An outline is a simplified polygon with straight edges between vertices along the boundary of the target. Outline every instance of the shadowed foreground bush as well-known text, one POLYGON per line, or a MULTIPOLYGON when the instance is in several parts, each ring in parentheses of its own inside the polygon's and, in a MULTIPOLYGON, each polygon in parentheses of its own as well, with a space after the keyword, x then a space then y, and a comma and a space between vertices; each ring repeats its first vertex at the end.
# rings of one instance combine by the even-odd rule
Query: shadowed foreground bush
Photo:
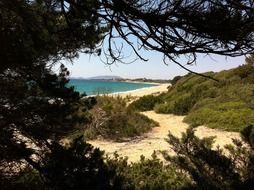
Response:
POLYGON ((103 158, 103 153, 98 149, 93 148, 92 146, 84 142, 83 138, 80 137, 74 140, 72 144, 67 148, 57 143, 53 143, 49 145, 50 151, 45 154, 39 161, 33 163, 33 168, 29 167, 14 178, 12 178, 11 183, 5 183, 4 189, 30 190, 34 189, 41 190, 79 190, 83 189, 92 190, 115 190, 120 189, 121 179, 117 177, 116 172, 108 166, 103 158))
POLYGON ((242 131, 243 142, 238 140, 233 140, 234 145, 228 145, 225 147, 228 152, 226 157, 222 149, 218 147, 215 150, 210 148, 212 148, 213 138, 208 138, 200 139, 195 136, 193 129, 188 129, 181 139, 176 138, 171 134, 169 134, 168 143, 172 145, 172 149, 176 152, 176 156, 169 156, 166 152, 164 155, 165 159, 170 162, 175 164, 186 172, 187 175, 191 177, 195 185, 195 190, 238 190, 242 189, 247 190, 252 190, 254 185, 254 135, 253 126, 249 126, 242 131))
POLYGON ((153 154, 152 159, 145 159, 142 155, 139 162, 135 163, 127 164, 127 159, 119 158, 117 154, 116 154, 114 159, 110 159, 107 161, 111 168, 114 168, 118 176, 124 179, 122 185, 122 189, 145 190, 175 190, 192 189, 193 185, 190 178, 186 174, 185 172, 172 163, 173 164, 166 165, 153 154))
POLYGON ((208 138, 200 139, 195 136, 193 129, 189 129, 180 140, 171 134, 167 140, 171 147, 177 154, 174 156, 170 156, 164 151, 164 158, 168 161, 166 165, 154 155, 152 159, 141 158, 140 162, 136 163, 127 164, 127 159, 120 158, 116 153, 114 158, 109 158, 103 159, 103 153, 82 142, 81 138, 75 140, 69 148, 65 148, 57 144, 53 144, 52 149, 42 161, 39 168, 29 169, 25 170, 17 176, 7 183, 5 183, 1 180, 2 189, 33 190, 31 189, 46 190, 68 190, 89 189, 94 190, 98 189, 103 190, 183 190, 219 190, 223 189, 230 190, 237 190, 241 189, 248 190, 252 190, 254 183, 254 134, 253 127, 249 126, 243 130, 242 134, 244 143, 238 140, 234 140, 234 146, 230 145, 226 146, 228 153, 226 157, 221 148, 211 149, 213 142, 213 138, 208 138))

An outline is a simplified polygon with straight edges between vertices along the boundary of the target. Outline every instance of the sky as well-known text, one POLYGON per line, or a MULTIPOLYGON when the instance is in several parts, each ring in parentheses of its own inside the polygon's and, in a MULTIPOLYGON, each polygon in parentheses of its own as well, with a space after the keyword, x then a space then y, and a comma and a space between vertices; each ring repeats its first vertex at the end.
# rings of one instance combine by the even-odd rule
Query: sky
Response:
MULTIPOLYGON (((141 56, 149 61, 137 60, 129 64, 117 63, 110 65, 105 64, 102 60, 105 60, 102 53, 101 57, 93 55, 84 54, 80 54, 79 57, 73 60, 73 64, 69 63, 65 63, 71 74, 71 78, 72 77, 90 78, 89 77, 110 75, 133 79, 137 78, 160 79, 171 79, 179 75, 184 75, 189 73, 176 64, 172 62, 167 62, 167 66, 163 62, 163 56, 161 53, 154 51, 142 49, 138 51, 141 56)), ((201 73, 209 71, 219 71, 227 69, 234 68, 240 65, 245 63, 245 58, 244 56, 232 58, 223 56, 198 54, 197 57, 196 64, 190 66, 186 66, 187 60, 183 57, 180 57, 177 61, 184 65, 189 69, 196 72, 201 73)), ((137 57, 135 56, 129 45, 128 45, 120 38, 114 39, 114 46, 118 47, 119 49, 122 48, 123 56, 125 57, 124 62, 130 62, 137 57)), ((108 48, 108 41, 106 38, 103 42, 101 47, 105 49, 108 48)), ((136 49, 138 49, 137 42, 135 37, 130 38, 136 49)))
MULTIPOLYGON (((70 72, 72 77, 80 77, 85 78, 97 76, 111 75, 134 79, 135 78, 140 78, 163 79, 171 79, 178 75, 183 75, 189 73, 171 61, 166 66, 163 62, 163 58, 161 54, 154 52, 145 52, 144 56, 149 59, 147 62, 139 60, 129 64, 117 63, 110 66, 102 62, 98 56, 89 56, 85 54, 80 54, 79 58, 75 59, 72 64, 68 62, 66 65, 70 72)), ((188 67, 190 69, 196 72, 219 71, 223 70, 237 67, 237 66, 245 63, 245 57, 237 57, 233 58, 229 57, 214 55, 210 56, 198 55, 196 64, 188 67)), ((180 62, 185 63, 185 60, 181 59, 180 58, 180 62)))

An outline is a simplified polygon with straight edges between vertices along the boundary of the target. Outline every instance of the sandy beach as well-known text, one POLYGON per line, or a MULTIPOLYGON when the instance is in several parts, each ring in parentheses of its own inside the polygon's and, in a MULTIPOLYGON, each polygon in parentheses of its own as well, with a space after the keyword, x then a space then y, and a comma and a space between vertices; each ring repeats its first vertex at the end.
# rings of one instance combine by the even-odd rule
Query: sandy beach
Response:
POLYGON ((118 95, 124 98, 128 96, 135 97, 141 97, 145 95, 154 94, 159 94, 163 92, 167 92, 168 89, 167 88, 172 85, 169 83, 161 83, 163 84, 159 84, 156 86, 148 87, 135 90, 134 90, 123 92, 110 93, 109 95, 118 96, 118 95))

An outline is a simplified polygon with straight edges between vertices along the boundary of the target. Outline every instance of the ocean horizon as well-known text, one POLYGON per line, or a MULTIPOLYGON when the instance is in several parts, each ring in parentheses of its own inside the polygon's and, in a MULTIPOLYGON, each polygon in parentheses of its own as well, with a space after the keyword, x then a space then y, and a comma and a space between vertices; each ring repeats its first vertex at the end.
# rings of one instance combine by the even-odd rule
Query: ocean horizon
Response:
POLYGON ((140 83, 128 82, 105 80, 84 79, 83 79, 70 79, 68 86, 74 86, 74 89, 79 92, 82 93, 86 93, 86 95, 91 95, 106 94, 118 92, 123 92, 145 88, 155 86, 158 84, 140 83))

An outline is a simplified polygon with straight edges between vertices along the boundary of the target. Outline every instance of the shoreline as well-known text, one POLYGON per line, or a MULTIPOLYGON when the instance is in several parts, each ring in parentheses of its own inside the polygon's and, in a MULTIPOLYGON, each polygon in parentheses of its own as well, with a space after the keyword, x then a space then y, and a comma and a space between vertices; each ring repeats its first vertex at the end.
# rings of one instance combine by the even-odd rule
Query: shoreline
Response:
POLYGON ((119 81, 117 82, 130 83, 148 84, 154 85, 154 86, 139 88, 134 90, 122 91, 106 93, 102 94, 92 95, 85 96, 88 97, 94 97, 99 95, 100 96, 106 95, 107 96, 121 96, 122 98, 126 98, 127 96, 136 97, 141 97, 146 95, 157 94, 158 94, 169 91, 168 90, 168 87, 171 86, 171 83, 159 83, 134 81, 130 81, 126 80, 127 81, 119 81))
MULTIPOLYGON (((135 97, 141 97, 147 95, 158 94, 169 91, 168 90, 168 86, 172 86, 171 85, 170 83, 155 83, 158 85, 154 86, 141 88, 133 90, 118 92, 110 93, 106 95, 113 96, 121 96, 123 98, 128 97, 126 96, 135 97)), ((141 82, 144 83, 146 82, 141 82)))
POLYGON ((134 81, 130 80, 127 80, 123 81, 118 81, 121 82, 133 83, 144 84, 148 84, 155 85, 168 84, 166 83, 160 83, 152 82, 148 82, 134 81))

